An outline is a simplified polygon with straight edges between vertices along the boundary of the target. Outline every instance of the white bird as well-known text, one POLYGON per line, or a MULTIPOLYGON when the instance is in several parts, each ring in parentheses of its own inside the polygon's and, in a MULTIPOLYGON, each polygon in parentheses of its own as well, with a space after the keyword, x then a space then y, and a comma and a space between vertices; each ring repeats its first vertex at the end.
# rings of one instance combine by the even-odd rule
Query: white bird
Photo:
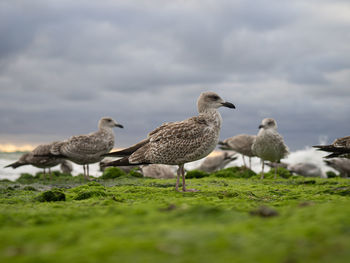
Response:
MULTIPOLYGON (((267 160, 271 162, 278 162, 289 154, 288 148, 285 144, 283 138, 277 131, 277 125, 275 120, 271 118, 265 118, 259 127, 259 131, 257 135, 256 139, 252 146, 252 149, 255 154, 262 159, 262 170, 261 179, 265 178, 264 177, 264 161, 267 160)), ((276 167, 275 169, 275 179, 276 177, 276 167)))
POLYGON ((85 135, 74 136, 62 142, 55 143, 50 150, 51 155, 66 159, 78 164, 83 165, 85 179, 89 179, 89 164, 99 162, 104 158, 103 155, 109 152, 114 146, 115 138, 113 130, 114 127, 118 127, 123 128, 123 126, 112 119, 113 118, 106 117, 99 119, 98 131, 85 135))
POLYGON ((252 149, 252 145, 256 139, 255 135, 241 134, 231 137, 219 142, 220 147, 219 148, 223 150, 232 150, 242 155, 243 162, 245 167, 247 167, 244 156, 248 156, 249 158, 249 167, 251 170, 251 157, 257 156, 253 153, 252 149))
POLYGON ((184 170, 184 164, 190 162, 201 159, 214 150, 218 142, 222 119, 221 115, 217 109, 223 106, 230 108, 236 108, 233 104, 225 101, 213 92, 204 92, 199 97, 197 104, 199 115, 179 122, 175 122, 165 123, 148 134, 148 137, 142 141, 126 149, 105 155, 108 156, 125 157, 123 158, 106 164, 106 166, 116 166, 146 164, 161 164, 178 165, 177 179, 175 188, 178 192, 179 180, 181 174, 183 179, 182 191, 197 191, 194 189, 186 189, 184 170))

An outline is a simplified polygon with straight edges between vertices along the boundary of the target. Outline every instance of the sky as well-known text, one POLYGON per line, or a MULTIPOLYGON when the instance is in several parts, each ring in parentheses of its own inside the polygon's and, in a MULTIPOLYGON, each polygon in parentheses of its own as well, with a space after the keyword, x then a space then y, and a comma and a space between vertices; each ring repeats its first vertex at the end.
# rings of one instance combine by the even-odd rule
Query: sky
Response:
POLYGON ((221 140, 241 133, 256 134, 261 120, 267 116, 276 119, 279 131, 292 151, 318 144, 320 140, 331 142, 336 138, 350 134, 350 2, 346 0, 296 0, 292 1, 258 0, 170 0, 126 0, 122 1, 66 0, 1 0, 0 8, 0 145, 36 145, 96 131, 99 118, 109 116, 124 125, 124 129, 115 128, 116 147, 126 147, 144 138, 148 133, 164 122, 183 120, 197 114, 196 101, 202 91, 216 91, 223 99, 236 104, 236 110, 225 108, 220 109, 223 119, 221 140))

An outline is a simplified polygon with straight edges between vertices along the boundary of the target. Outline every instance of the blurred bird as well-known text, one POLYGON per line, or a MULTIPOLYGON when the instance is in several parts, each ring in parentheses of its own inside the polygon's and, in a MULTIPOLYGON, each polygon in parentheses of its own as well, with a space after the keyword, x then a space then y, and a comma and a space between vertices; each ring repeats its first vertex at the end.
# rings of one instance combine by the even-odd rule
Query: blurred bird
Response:
POLYGON ((197 191, 194 189, 187 189, 185 183, 184 164, 190 162, 201 159, 213 151, 217 144, 221 127, 222 118, 217 109, 222 106, 230 108, 236 108, 233 104, 225 101, 213 92, 203 92, 200 96, 197 102, 197 106, 199 115, 179 122, 175 122, 165 123, 148 134, 148 137, 142 141, 126 149, 120 151, 109 153, 104 156, 124 157, 124 158, 108 163, 104 166, 116 166, 146 164, 161 164, 178 165, 177 179, 175 188, 178 192, 179 180, 181 174, 183 180, 182 189, 184 192, 189 191, 197 191))
POLYGON ((62 172, 62 173, 67 174, 71 174, 73 170, 73 168, 72 163, 66 160, 62 160, 61 165, 60 163, 60 168, 62 172))
POLYGON ((331 159, 328 159, 324 161, 327 165, 333 168, 339 172, 341 177, 350 177, 350 159, 344 158, 335 158, 331 159))
POLYGON ((141 168, 142 173, 144 177, 154 178, 159 179, 171 179, 175 177, 175 173, 171 166, 167 165, 159 164, 151 164, 149 165, 142 165, 141 168))
MULTIPOLYGON (((265 118, 259 127, 259 131, 255 141, 252 146, 252 150, 256 155, 262 159, 262 168, 261 179, 265 178, 264 177, 264 161, 267 160, 271 162, 280 162, 280 160, 286 157, 289 153, 288 147, 285 144, 283 138, 277 131, 277 125, 275 120, 271 118, 265 118)), ((276 179, 277 170, 275 167, 275 177, 276 179)))
POLYGON ((50 149, 56 142, 54 142, 50 144, 45 144, 37 146, 33 151, 26 153, 23 154, 19 159, 19 160, 4 167, 6 168, 11 167, 14 169, 21 166, 27 165, 31 165, 38 168, 42 168, 43 170, 44 178, 46 175, 46 168, 48 168, 48 172, 51 177, 51 168, 63 162, 61 158, 53 156, 50 155, 50 149))
POLYGON ((215 155, 206 157, 199 167, 198 166, 198 170, 204 171, 209 173, 222 169, 228 164, 233 161, 237 159, 237 158, 233 152, 229 153, 230 152, 220 152, 215 155))
POLYGON ((123 128, 123 126, 111 118, 107 117, 99 119, 98 131, 85 135, 74 136, 64 141, 55 143, 50 149, 50 156, 62 158, 67 159, 73 162, 78 164, 83 165, 85 179, 89 180, 89 164, 99 162, 104 158, 103 155, 109 152, 114 146, 115 138, 113 130, 114 126, 115 127, 123 128))
POLYGON ((223 141, 219 141, 220 149, 225 150, 232 150, 242 155, 243 162, 245 167, 247 167, 244 156, 248 156, 249 158, 249 167, 251 170, 251 157, 257 156, 253 153, 252 149, 252 145, 257 137, 255 135, 241 134, 226 139, 223 141))
POLYGON ((313 146, 314 148, 318 148, 318 150, 329 152, 332 153, 328 155, 324 158, 335 158, 333 157, 349 158, 350 160, 350 136, 346 136, 348 137, 344 137, 336 139, 332 144, 328 145, 321 145, 313 146))
POLYGON ((293 164, 289 164, 282 162, 278 163, 274 162, 267 162, 265 164, 273 168, 280 168, 280 167, 284 168, 288 170, 292 173, 306 177, 314 177, 327 178, 327 177, 320 167, 312 163, 302 162, 293 164))

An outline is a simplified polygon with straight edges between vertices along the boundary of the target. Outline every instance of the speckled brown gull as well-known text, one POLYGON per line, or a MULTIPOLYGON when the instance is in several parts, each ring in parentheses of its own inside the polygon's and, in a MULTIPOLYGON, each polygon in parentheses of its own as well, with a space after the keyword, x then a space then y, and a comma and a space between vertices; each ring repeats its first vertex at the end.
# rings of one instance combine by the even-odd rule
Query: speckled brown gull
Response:
POLYGON ((220 149, 225 150, 232 150, 242 155, 243 162, 245 167, 247 167, 244 156, 248 156, 249 158, 249 168, 251 168, 251 157, 257 156, 253 153, 252 148, 252 146, 257 136, 253 135, 244 134, 240 134, 235 136, 231 137, 219 142, 220 148, 220 149))
POLYGON ((37 146, 33 151, 26 153, 23 154, 19 159, 19 160, 13 163, 6 166, 4 167, 11 167, 15 169, 15 168, 26 165, 31 165, 35 167, 44 169, 44 175, 45 176, 46 175, 46 171, 45 169, 48 168, 49 170, 49 174, 51 175, 51 171, 50 168, 51 168, 63 162, 64 161, 60 158, 54 156, 50 156, 50 150, 52 146, 53 145, 58 142, 54 142, 50 144, 45 144, 37 146))
MULTIPOLYGON (((252 146, 252 149, 255 154, 262 159, 262 168, 261 179, 265 178, 264 177, 264 161, 269 160, 267 161, 274 162, 278 162, 289 154, 288 148, 285 144, 283 138, 277 131, 277 125, 275 120, 271 118, 264 118, 259 128, 259 132, 252 146)), ((276 177, 276 167, 275 169, 275 179, 276 177)))
POLYGON ((339 138, 334 141, 331 145, 324 145, 312 146, 319 149, 318 150, 326 151, 332 153, 328 155, 324 158, 331 158, 338 157, 349 158, 350 160, 350 136, 346 136, 346 137, 339 138))
POLYGON ((52 155, 67 159, 73 162, 78 164, 83 165, 85 178, 89 180, 89 164, 94 163, 101 161, 104 157, 101 155, 108 153, 114 146, 115 138, 113 130, 114 127, 118 127, 123 128, 123 126, 112 119, 108 117, 104 117, 99 120, 98 131, 85 135, 74 136, 62 142, 57 143, 52 146, 50 150, 52 155))
POLYGON ((195 191, 192 189, 186 189, 184 171, 184 164, 190 162, 201 159, 209 154, 217 146, 221 125, 222 119, 220 114, 217 109, 222 106, 231 108, 235 108, 232 103, 226 102, 213 92, 204 92, 199 97, 197 104, 199 115, 179 122, 175 122, 165 123, 148 134, 148 137, 142 141, 126 149, 108 154, 105 156, 116 156, 124 158, 106 164, 106 166, 116 166, 142 164, 160 164, 179 165, 177 175, 176 189, 178 192, 179 180, 181 174, 183 181, 182 191, 195 191))
POLYGON ((233 152, 219 152, 214 155, 214 156, 207 156, 198 168, 198 170, 204 171, 209 173, 222 169, 228 164, 233 161, 237 159, 236 154, 233 152))

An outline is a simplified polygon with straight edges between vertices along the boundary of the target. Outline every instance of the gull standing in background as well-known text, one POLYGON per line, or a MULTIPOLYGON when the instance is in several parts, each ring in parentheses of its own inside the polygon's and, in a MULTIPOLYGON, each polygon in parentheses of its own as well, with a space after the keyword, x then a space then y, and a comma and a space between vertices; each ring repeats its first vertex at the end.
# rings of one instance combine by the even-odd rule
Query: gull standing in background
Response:
POLYGON ((148 134, 148 137, 140 142, 126 149, 120 151, 109 153, 104 156, 125 157, 121 159, 107 163, 104 166, 116 166, 146 164, 161 164, 178 165, 177 178, 175 190, 178 191, 180 176, 182 176, 182 191, 197 191, 194 189, 187 189, 185 183, 184 164, 190 162, 201 159, 214 150, 218 142, 222 119, 221 115, 217 109, 222 106, 230 108, 236 108, 233 104, 225 101, 213 92, 203 92, 199 97, 197 101, 197 108, 200 115, 178 122, 173 122, 165 123, 148 134))
POLYGON ((226 139, 217 143, 221 146, 219 148, 223 150, 232 150, 236 152, 241 154, 242 156, 244 166, 247 167, 244 156, 248 156, 249 158, 249 167, 251 170, 251 157, 257 156, 253 153, 252 148, 252 146, 256 138, 256 135, 241 134, 226 139))
POLYGON ((31 165, 38 168, 42 168, 43 170, 44 178, 46 175, 46 170, 44 169, 48 168, 49 170, 49 174, 51 177, 51 172, 50 168, 62 163, 65 161, 61 158, 53 156, 50 156, 50 150, 53 145, 58 142, 54 142, 50 144, 43 144, 36 147, 33 151, 26 153, 23 154, 19 159, 19 160, 4 167, 6 168, 11 167, 14 169, 21 166, 27 165, 31 165))
POLYGON ((55 156, 66 159, 78 164, 83 165, 84 173, 84 177, 89 181, 89 164, 99 162, 104 158, 103 155, 107 153, 114 147, 115 139, 113 128, 116 127, 123 128, 123 126, 111 118, 107 117, 99 119, 98 127, 98 131, 85 135, 74 136, 62 142, 55 143, 51 148, 50 151, 51 156, 55 156))
MULTIPOLYGON (((275 120, 271 118, 264 118, 259 128, 259 132, 257 136, 255 141, 252 146, 252 149, 255 154, 262 159, 262 170, 261 179, 265 178, 264 177, 264 161, 267 160, 271 162, 278 162, 289 154, 288 148, 285 144, 283 138, 277 131, 277 125, 275 120)), ((275 166, 275 179, 276 177, 277 169, 275 166)))

